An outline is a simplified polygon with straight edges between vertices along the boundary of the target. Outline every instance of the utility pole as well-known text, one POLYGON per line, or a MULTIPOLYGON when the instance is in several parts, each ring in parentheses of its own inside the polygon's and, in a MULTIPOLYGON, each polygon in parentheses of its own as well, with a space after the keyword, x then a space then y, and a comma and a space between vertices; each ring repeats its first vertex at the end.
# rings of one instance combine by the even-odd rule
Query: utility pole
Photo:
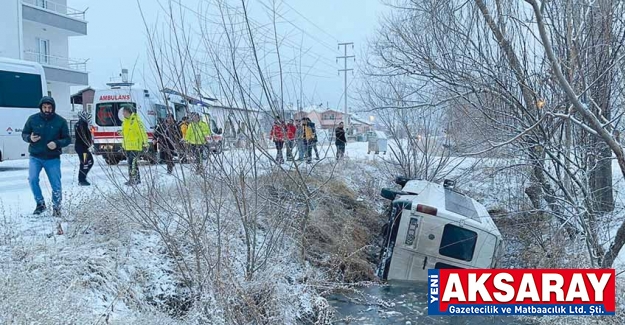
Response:
POLYGON ((347 101, 347 90, 348 86, 347 81, 347 71, 353 71, 353 69, 347 69, 347 58, 353 58, 355 62, 355 55, 347 55, 347 45, 351 45, 353 51, 354 46, 354 42, 347 42, 345 43, 339 43, 338 45, 339 51, 341 46, 345 47, 344 48, 344 55, 336 57, 338 64, 338 59, 344 59, 344 68, 338 70, 340 75, 340 71, 344 73, 344 115, 343 119, 345 129, 348 130, 349 128, 349 119, 347 101))

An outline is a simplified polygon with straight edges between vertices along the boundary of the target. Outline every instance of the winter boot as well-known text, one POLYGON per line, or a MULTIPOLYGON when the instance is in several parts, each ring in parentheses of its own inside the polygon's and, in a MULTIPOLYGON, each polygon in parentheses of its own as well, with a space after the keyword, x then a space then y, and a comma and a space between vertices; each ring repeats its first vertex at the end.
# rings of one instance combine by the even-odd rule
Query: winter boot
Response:
POLYGON ((35 215, 39 215, 43 213, 46 209, 46 207, 45 203, 41 203, 37 204, 36 208, 33 213, 35 215))
POLYGON ((56 206, 53 209, 53 217, 61 217, 61 208, 56 206))
POLYGON ((79 181, 79 185, 82 186, 90 186, 91 184, 85 180, 86 181, 79 181))

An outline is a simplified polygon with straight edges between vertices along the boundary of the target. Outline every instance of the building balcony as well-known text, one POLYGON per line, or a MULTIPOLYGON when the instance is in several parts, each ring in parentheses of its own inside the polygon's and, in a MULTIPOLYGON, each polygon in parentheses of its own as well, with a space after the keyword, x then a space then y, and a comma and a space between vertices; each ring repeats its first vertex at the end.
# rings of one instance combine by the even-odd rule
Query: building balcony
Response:
POLYGON ((85 20, 85 12, 74 9, 53 1, 47 0, 22 0, 22 13, 23 19, 68 31, 73 36, 87 35, 87 23, 85 20))
POLYGON ((88 74, 86 70, 86 66, 87 60, 66 58, 57 56, 47 55, 34 51, 24 51, 24 60, 39 62, 44 68, 47 80, 77 85, 88 85, 88 74))

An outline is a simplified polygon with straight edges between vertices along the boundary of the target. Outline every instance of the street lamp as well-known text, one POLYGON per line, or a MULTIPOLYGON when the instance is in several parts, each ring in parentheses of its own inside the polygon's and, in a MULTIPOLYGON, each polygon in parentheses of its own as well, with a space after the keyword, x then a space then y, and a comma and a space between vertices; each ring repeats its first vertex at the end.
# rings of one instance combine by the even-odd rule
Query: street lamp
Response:
POLYGON ((545 104, 545 100, 543 99, 539 99, 537 102, 537 107, 538 109, 542 109, 543 108, 545 104))

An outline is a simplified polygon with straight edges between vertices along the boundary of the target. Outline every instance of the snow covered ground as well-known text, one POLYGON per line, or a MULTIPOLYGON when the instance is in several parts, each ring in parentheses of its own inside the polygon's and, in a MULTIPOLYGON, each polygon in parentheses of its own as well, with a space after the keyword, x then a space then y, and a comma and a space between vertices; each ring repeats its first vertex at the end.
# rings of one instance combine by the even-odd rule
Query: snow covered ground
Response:
MULTIPOLYGON (((100 156, 89 174, 90 187, 77 186, 78 160, 77 155, 62 155, 63 210, 62 225, 66 235, 57 235, 58 220, 48 215, 32 216, 35 205, 28 183, 28 159, 0 163, 0 299, 0 324, 56 324, 65 323, 164 324, 189 323, 189 319, 178 321, 166 314, 162 306, 180 308, 184 302, 180 287, 180 279, 174 276, 175 262, 166 253, 161 238, 152 232, 146 231, 118 212, 124 210, 124 201, 110 202, 118 192, 132 190, 122 185, 127 176, 127 165, 123 162, 116 166, 107 166, 100 156)), ((306 285, 283 283, 274 279, 267 279, 275 284, 276 290, 284 291, 283 315, 275 319, 294 319, 306 312, 312 313, 319 298, 314 289, 306 285)), ((314 278, 315 271, 287 261, 259 277, 284 276, 283 278, 314 278)), ((146 179, 165 185, 174 183, 177 177, 166 175, 165 165, 152 166, 142 163, 140 167, 144 183, 138 189, 145 189, 146 179)), ((348 159, 381 160, 380 156, 366 155, 366 142, 348 145, 348 159)), ((320 146, 321 164, 333 161, 334 147, 320 146)), ((40 184, 50 207, 51 187, 43 171, 40 184)), ((219 312, 216 307, 213 323, 219 323, 219 312)), ((237 150, 223 153, 227 156, 237 156, 237 150)), ((302 164, 303 168, 310 169, 310 165, 302 164)), ((283 167, 292 168, 292 164, 283 167)))

